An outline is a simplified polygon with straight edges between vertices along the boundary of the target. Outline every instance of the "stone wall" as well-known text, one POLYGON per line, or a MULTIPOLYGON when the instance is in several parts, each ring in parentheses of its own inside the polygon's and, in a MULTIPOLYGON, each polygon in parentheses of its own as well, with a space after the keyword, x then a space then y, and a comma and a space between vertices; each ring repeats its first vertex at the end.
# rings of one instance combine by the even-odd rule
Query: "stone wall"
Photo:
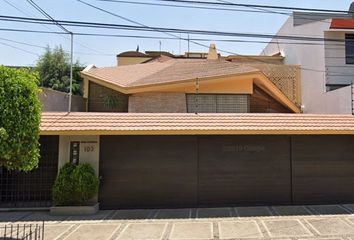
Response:
POLYGON ((129 96, 129 103, 128 110, 129 112, 144 113, 155 113, 153 112, 162 113, 186 113, 187 111, 186 101, 186 97, 184 93, 139 93, 137 94, 133 94, 129 96))

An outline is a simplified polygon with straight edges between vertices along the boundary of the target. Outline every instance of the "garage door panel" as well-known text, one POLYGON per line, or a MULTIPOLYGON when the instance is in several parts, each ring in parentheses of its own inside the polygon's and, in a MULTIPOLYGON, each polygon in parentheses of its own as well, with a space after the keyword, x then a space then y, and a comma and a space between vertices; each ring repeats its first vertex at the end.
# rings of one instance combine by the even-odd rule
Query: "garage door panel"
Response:
POLYGON ((293 156, 292 160, 293 170, 293 182, 294 204, 310 204, 337 203, 354 202, 354 193, 353 189, 354 183, 354 136, 294 136, 292 141, 293 145, 293 156))
POLYGON ((199 202, 204 205, 216 203, 221 204, 258 204, 279 203, 283 204, 291 202, 290 171, 290 145, 288 137, 256 136, 219 136, 209 137, 199 138, 199 202))
POLYGON ((100 189, 100 200, 103 208, 154 207, 196 205, 197 196, 197 142, 195 137, 191 136, 101 136, 100 174, 104 177, 100 189))

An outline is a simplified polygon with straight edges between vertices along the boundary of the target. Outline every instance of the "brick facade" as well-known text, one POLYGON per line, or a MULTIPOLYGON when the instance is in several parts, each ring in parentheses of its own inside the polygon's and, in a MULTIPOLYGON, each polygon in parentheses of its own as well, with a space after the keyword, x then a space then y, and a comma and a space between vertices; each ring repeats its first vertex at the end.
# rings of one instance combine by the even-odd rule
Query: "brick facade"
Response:
POLYGON ((129 102, 128 111, 130 112, 151 113, 155 112, 164 113, 186 113, 187 111, 186 101, 186 97, 184 93, 140 93, 136 94, 129 95, 129 102))

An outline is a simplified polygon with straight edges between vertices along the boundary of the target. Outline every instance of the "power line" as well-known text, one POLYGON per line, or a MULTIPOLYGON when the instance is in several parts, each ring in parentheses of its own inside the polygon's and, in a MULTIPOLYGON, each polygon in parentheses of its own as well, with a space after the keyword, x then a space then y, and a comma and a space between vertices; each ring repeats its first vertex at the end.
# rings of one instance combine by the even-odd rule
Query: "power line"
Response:
MULTIPOLYGON (((12 7, 26 16, 31 17, 35 17, 34 15, 30 14, 29 14, 21 9, 13 3, 8 0, 2 0, 12 7)), ((106 55, 106 53, 102 53, 102 52, 95 49, 91 48, 85 44, 77 40, 74 42, 82 47, 95 52, 101 55, 106 55)), ((45 24, 42 24, 43 27, 49 30, 53 30, 45 24)), ((58 35, 61 37, 67 40, 71 40, 67 37, 62 35, 58 35)), ((85 53, 80 53, 83 54, 85 53)))
MULTIPOLYGON (((178 39, 180 39, 180 37, 173 34, 169 34, 164 31, 180 32, 184 32, 191 33, 191 30, 176 29, 158 28, 152 28, 144 25, 139 27, 140 26, 125 25, 109 24, 97 23, 93 23, 68 21, 56 20, 64 25, 81 26, 87 26, 87 24, 91 24, 90 27, 96 27, 98 26, 106 28, 112 28, 119 29, 132 30, 151 31, 155 32, 156 31, 165 33, 178 39), (70 23, 72 24, 67 24, 66 22, 70 23)), ((213 32, 209 31, 193 30, 194 35, 195 34, 219 35, 223 34, 229 36, 247 37, 268 38, 275 39, 273 38, 287 39, 289 38, 293 40, 299 40, 320 41, 328 41, 343 42, 343 40, 333 39, 316 38, 287 36, 272 35, 258 34, 231 33, 213 32)), ((217 49, 221 52, 225 52, 234 55, 244 56, 239 54, 233 52, 217 49)), ((204 47, 208 47, 208 46, 197 42, 192 40, 189 41, 204 47)), ((304 70, 311 71, 320 71, 322 70, 317 70, 305 68, 301 68, 304 70)), ((36 19, 42 21, 49 21, 44 19, 36 19)), ((29 22, 28 18, 22 18, 29 22)), ((186 40, 185 38, 180 40, 186 40)), ((259 60, 263 63, 264 61, 259 60)), ((77 0, 80 1, 82 0, 77 0)), ((9 17, 12 18, 14 17, 9 17)), ((134 22, 136 21, 131 21, 134 22)))
MULTIPOLYGON (((58 23, 57 23, 55 19, 53 18, 32 0, 27 0, 28 4, 29 3, 35 8, 43 15, 49 19, 50 19, 58 25, 61 29, 70 34, 72 32, 62 26, 58 23)), ((87 46, 87 45, 76 40, 75 42, 79 45, 87 49, 94 51, 98 53, 103 53, 94 49, 87 46)), ((67 40, 71 40, 69 38, 65 37, 67 40)))
POLYGON ((32 0, 27 0, 27 2, 28 2, 41 13, 49 19, 51 19, 54 23, 58 24, 56 25, 65 31, 63 32, 66 32, 70 34, 70 39, 71 45, 70 43, 71 48, 70 55, 70 80, 69 95, 68 112, 70 112, 71 111, 72 93, 73 72, 73 44, 74 46, 73 40, 74 36, 72 32, 67 29, 60 24, 47 13, 41 8, 32 0))
MULTIPOLYGON (((279 14, 286 15, 290 16, 288 15, 291 15, 291 13, 279 12, 274 11, 272 10, 268 10, 256 7, 247 7, 249 8, 259 10, 264 13, 279 14)), ((221 0, 216 0, 219 2, 224 3, 228 3, 228 4, 232 2, 221 0)))
POLYGON ((25 52, 29 54, 36 55, 38 57, 40 57, 40 55, 34 52, 30 51, 29 51, 25 49, 20 48, 7 43, 1 42, 0 43, 2 45, 4 45, 10 47, 14 49, 19 50, 23 52, 25 52))
MULTIPOLYGON (((253 33, 227 32, 192 29, 169 28, 142 26, 119 24, 102 23, 94 22, 71 21, 61 20, 55 20, 59 23, 64 26, 66 26, 92 28, 113 29, 138 31, 157 32, 167 34, 175 38, 180 39, 180 37, 170 33, 183 33, 199 35, 231 36, 234 37, 255 38, 278 39, 286 40, 303 41, 309 41, 313 42, 320 41, 336 42, 338 43, 347 41, 343 39, 328 38, 318 37, 312 37, 293 35, 279 35, 275 34, 253 33)), ((8 16, 0 15, 0 20, 5 21, 10 21, 26 23, 37 24, 55 24, 51 20, 35 18, 31 18, 8 16)))
POLYGON ((160 3, 140 2, 132 1, 118 0, 97 0, 95 1, 108 2, 116 3, 133 4, 138 5, 155 6, 170 7, 181 8, 198 9, 211 10, 230 11, 240 12, 257 13, 266 13, 266 12, 259 10, 251 10, 239 9, 231 8, 211 7, 196 6, 190 5, 180 5, 168 4, 160 3))
MULTIPOLYGON (((174 37, 178 39, 184 40, 185 39, 181 39, 178 35, 175 35, 163 30, 159 30, 158 28, 150 27, 144 24, 130 19, 117 14, 111 12, 86 2, 81 0, 76 0, 79 2, 97 10, 104 12, 108 14, 119 18, 132 23, 136 24, 145 28, 163 33, 170 36, 174 37)), ((195 41, 190 41, 190 40, 187 42, 191 42, 197 45, 208 48, 210 47, 206 45, 199 43, 195 41)), ((232 52, 219 49, 220 52, 222 52, 230 54, 230 53, 233 54, 232 52)))
MULTIPOLYGON (((138 38, 146 38, 161 39, 161 37, 142 36, 136 35, 113 35, 101 34, 79 33, 75 33, 75 35, 93 36, 114 37, 126 37, 131 38, 129 37, 138 38)), ((12 30, 16 31, 19 30, 20 32, 24 32, 26 31, 32 33, 45 33, 62 34, 66 34, 68 33, 58 32, 52 32, 42 31, 30 30, 20 29, 22 30, 17 29, 0 29, 0 31, 3 30, 12 30)), ((323 73, 333 73, 340 74, 340 76, 351 77, 353 77, 354 75, 343 75, 343 73, 330 71, 327 71, 312 69, 302 67, 303 70, 305 70, 323 73)), ((191 40, 200 41, 217 41, 219 40, 209 39, 200 39, 196 38, 191 40)), ((10 47, 15 48, 22 51, 26 51, 27 53, 34 54, 38 56, 40 56, 38 54, 22 49, 17 48, 13 46, 10 47)), ((179 39, 174 38, 162 37, 162 39, 177 40, 179 39)), ((254 41, 242 40, 239 41, 247 43, 251 42, 252 43, 254 41)), ((247 57, 252 58, 248 56, 240 55, 247 58, 247 57)), ((239 40, 228 40, 230 41, 237 41, 239 40)), ((34 46, 31 43, 30 46, 34 46)), ((11 41, 12 40, 6 39, 7 40, 11 41)), ((15 42, 19 42, 17 41, 12 41, 15 42)), ((2 44, 5 45, 9 45, 7 44, 2 44)), ((326 67, 330 67, 332 66, 328 66, 326 67)), ((254 61, 253 57, 252 60, 254 61)), ((5 38, 0 38, 3 39, 5 38)), ((40 47, 42 46, 37 46, 40 47)))
MULTIPOLYGON (((283 38, 285 39, 290 37, 293 40, 301 40, 322 41, 326 40, 327 41, 332 41, 341 42, 341 40, 335 39, 329 39, 311 38, 288 36, 283 36, 273 35, 265 36, 263 33, 263 36, 258 34, 257 35, 245 34, 241 33, 240 37, 258 37, 279 38, 283 38)), ((187 30, 179 29, 153 28, 141 24, 140 29, 147 31, 147 30, 151 31, 155 31, 167 33, 163 31, 173 31, 182 32, 187 30)), ((113 29, 117 29, 117 25, 121 27, 121 29, 130 30, 137 30, 139 26, 119 25, 115 24, 113 29)), ((219 35, 223 34, 219 32, 214 32, 197 30, 193 30, 195 34, 199 34, 219 35)), ((85 26, 84 23, 86 22, 61 21, 61 24, 65 24, 62 22, 68 22, 75 26, 85 26), (72 24, 75 23, 76 25, 72 24)), ((112 24, 94 23, 90 23, 96 25, 91 27, 97 27, 97 25, 106 25, 105 28, 112 28, 112 24)), ((232 52, 221 50, 219 48, 219 51, 230 53, 236 55, 243 56, 239 54, 232 52)), ((317 70, 302 68, 303 70, 316 71, 320 71, 322 70, 317 70)), ((33 19, 39 21, 47 21, 49 20, 43 19, 33 19)), ((235 33, 225 33, 229 36, 235 35, 235 33)), ((178 39, 181 38, 172 34, 168 34, 178 39)), ((4 17, 8 17, 13 19, 19 17, 3 16, 4 17)), ((203 44, 197 43, 199 45, 205 47, 209 47, 203 44)), ((32 19, 26 18, 21 19, 28 21, 32 19)), ((132 23, 136 21, 130 20, 132 23)), ((192 32, 188 29, 188 33, 192 32)), ((49 23, 53 24, 50 20, 49 23)), ((37 21, 32 23, 38 23, 37 21)), ((185 38, 180 40, 186 40, 185 38)))
POLYGON ((27 2, 31 5, 44 16, 50 20, 51 20, 55 23, 57 23, 55 24, 65 32, 70 33, 72 33, 67 29, 65 28, 61 25, 53 18, 39 6, 32 0, 27 0, 27 2))
MULTIPOLYGON (((144 5, 149 6, 170 7, 178 8, 197 9, 208 10, 229 11, 236 12, 257 13, 276 14, 280 15, 291 16, 293 12, 285 11, 277 11, 264 9, 256 7, 247 7, 254 10, 239 9, 233 8, 213 7, 197 6, 190 4, 185 5, 178 3, 177 4, 179 5, 173 4, 156 3, 144 2, 129 1, 123 0, 95 0, 98 1, 102 2, 121 3, 125 4, 144 5)), ((298 16, 299 19, 312 20, 316 19, 317 21, 326 23, 330 23, 330 21, 326 20, 317 20, 317 19, 310 16, 298 16)), ((232 3, 227 1, 217 0, 218 1, 224 3, 232 3)))
POLYGON ((308 8, 295 7, 283 6, 261 5, 249 4, 232 3, 228 2, 219 2, 205 1, 185 0, 159 0, 157 1, 166 2, 180 3, 195 4, 205 5, 222 6, 227 6, 248 7, 256 8, 273 9, 287 10, 298 11, 318 12, 327 13, 344 13, 348 14, 353 12, 341 10, 324 9, 308 8))
POLYGON ((67 35, 67 33, 59 32, 48 31, 38 30, 22 29, 6 28, 0 28, 0 31, 8 31, 13 32, 30 33, 35 33, 52 34, 63 35, 67 35))
MULTIPOLYGON (((76 35, 84 36, 103 37, 126 38, 152 39, 173 40, 180 40, 173 37, 152 36, 140 35, 111 34, 92 33, 84 32, 72 32, 76 35)), ((195 41, 218 42, 243 43, 249 43, 270 44, 278 44, 278 43, 265 41, 248 40, 232 39, 200 38, 191 38, 189 39, 195 41)), ((0 31, 22 32, 25 33, 34 33, 51 34, 64 35, 68 33, 59 32, 43 31, 38 30, 22 29, 4 28, 0 28, 0 31)), ((280 44, 284 44, 312 46, 323 46, 326 44, 317 42, 311 42, 307 43, 298 41, 296 42, 279 42, 280 44)), ((332 42, 331 46, 344 46, 341 44, 333 44, 332 42)), ((184 40, 188 40, 188 38, 180 38, 184 40)), ((108 55, 110 54, 105 54, 108 55)))
MULTIPOLYGON (((162 0, 160 1, 173 2, 193 3, 204 4, 221 5, 238 6, 254 8, 263 8, 282 9, 286 9, 306 11, 330 12, 337 12, 349 13, 345 11, 315 9, 295 8, 291 8, 287 7, 287 8, 276 6, 255 5, 247 4, 236 4, 228 2, 219 3, 211 2, 194 1, 172 0, 162 0)), ((150 29, 156 31, 164 33, 174 37, 178 39, 181 39, 180 37, 169 33, 174 31, 173 30, 162 30, 162 28, 152 28, 148 26, 130 19, 121 16, 113 13, 80 0, 77 1, 97 9, 125 20, 130 22, 150 29), (171 31, 167 33, 166 31, 171 31)), ((50 16, 43 10, 31 0, 26 0, 38 7, 35 8, 40 11, 44 15, 48 17, 57 24, 62 27, 58 22, 50 16)), ((211 32, 198 30, 195 34, 221 35, 223 33, 217 32, 211 33, 211 32)), ((239 54, 219 49, 219 51, 233 54, 245 57, 248 57, 239 54)), ((283 39, 290 36, 281 36, 273 35, 272 38, 273 40, 275 37, 283 39)), ((207 47, 208 46, 194 41, 190 41, 196 44, 200 46, 207 47)), ((325 71, 303 68, 301 69, 305 70, 321 72, 325 71)), ((293 40, 299 40, 299 37, 292 36, 293 40)), ((333 40, 327 38, 327 41, 338 41, 337 39, 333 40)), ((64 27, 62 28, 67 32, 73 34, 64 27)), ((305 40, 314 41, 314 38, 309 38, 305 40)), ((256 37, 266 37, 264 33, 263 35, 259 35, 256 37)), ((182 33, 180 29, 177 29, 178 33, 182 33)), ((251 36, 248 34, 241 36, 245 37, 246 35, 251 36)), ((230 34, 235 34, 234 32, 230 34)))
MULTIPOLYGON (((151 29, 157 30, 139 22, 135 21, 111 12, 101 8, 85 2, 82 0, 76 0, 86 5, 96 9, 104 12, 122 19, 125 19, 130 22, 135 23, 141 26, 151 29)), ((232 52, 219 49, 216 49, 220 52, 229 53, 243 57, 248 58, 248 56, 247 56, 232 52)), ((324 71, 316 69, 307 68, 299 67, 303 70, 308 71, 319 72, 321 71, 325 73, 327 71, 324 71)), ((205 45, 195 41, 188 41, 188 43, 191 42, 197 45, 209 48, 209 46, 205 45)), ((171 35, 177 38, 177 39, 181 39, 180 38, 179 36, 162 31, 164 33, 168 35, 171 35)), ((266 63, 270 64, 268 62, 260 60, 257 60, 260 62, 266 63)))
MULTIPOLYGON (((52 49, 48 46, 44 46, 33 44, 28 43, 14 40, 6 38, 0 37, 0 40, 11 42, 19 44, 28 46, 33 47, 39 48, 44 50, 50 48, 48 49, 52 49)), ((75 51, 74 53, 82 55, 100 55, 111 56, 115 56, 115 54, 100 54, 90 53, 75 51)), ((65 50, 63 50, 67 53, 71 53, 69 51, 65 50)))
POLYGON ((32 17, 24 11, 19 8, 14 4, 7 0, 3 0, 3 1, 17 10, 27 16, 29 16, 32 17))

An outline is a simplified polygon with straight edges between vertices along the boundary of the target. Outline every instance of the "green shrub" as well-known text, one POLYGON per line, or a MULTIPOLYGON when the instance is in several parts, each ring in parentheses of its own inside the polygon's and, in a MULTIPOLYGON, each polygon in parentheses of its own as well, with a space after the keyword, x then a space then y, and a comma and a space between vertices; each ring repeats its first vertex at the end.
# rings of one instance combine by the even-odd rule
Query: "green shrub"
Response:
POLYGON ((37 85, 38 79, 36 74, 25 69, 16 69, 3 66, 0 66, 0 167, 4 167, 10 170, 16 170, 29 171, 37 167, 39 159, 39 141, 41 110, 41 104, 38 97, 39 89, 37 85))
POLYGON ((71 163, 66 163, 61 169, 54 184, 53 189, 53 200, 56 205, 87 205, 89 200, 94 197, 97 193, 98 189, 99 181, 95 174, 94 170, 91 165, 86 163, 82 163, 75 165, 71 163))

